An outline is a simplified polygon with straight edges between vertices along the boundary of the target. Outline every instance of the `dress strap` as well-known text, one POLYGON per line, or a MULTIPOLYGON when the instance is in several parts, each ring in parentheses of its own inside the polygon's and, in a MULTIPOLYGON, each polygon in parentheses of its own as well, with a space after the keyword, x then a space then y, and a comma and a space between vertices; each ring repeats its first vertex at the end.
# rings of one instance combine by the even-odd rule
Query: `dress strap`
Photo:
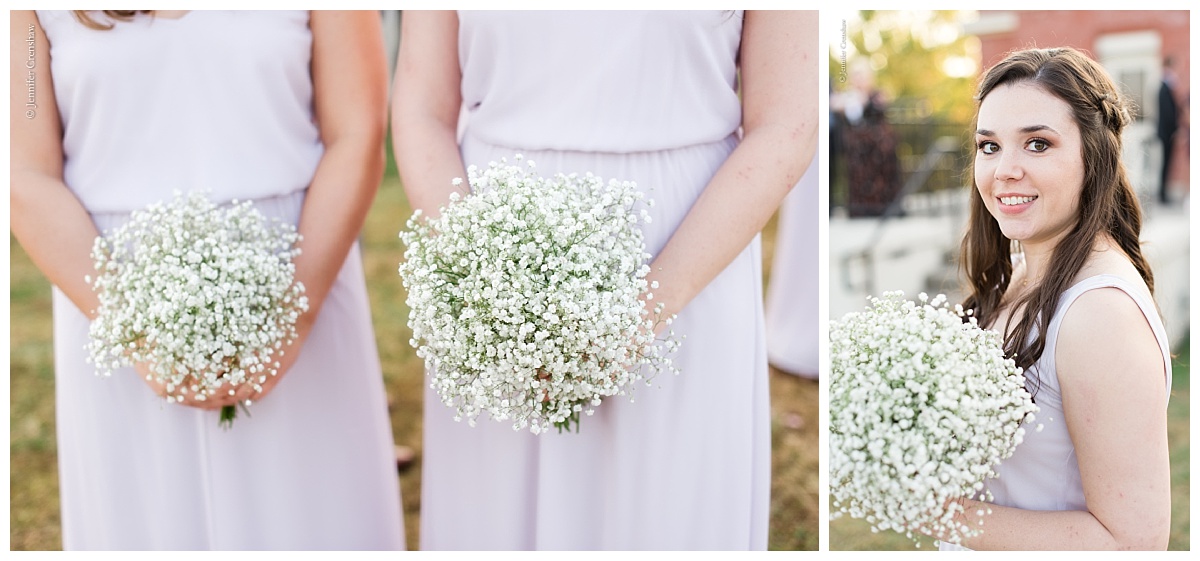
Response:
POLYGON ((1088 291, 1100 288, 1117 288, 1129 296, 1137 305, 1146 319, 1158 343, 1165 364, 1165 386, 1169 397, 1172 383, 1172 368, 1170 347, 1163 322, 1159 314, 1156 304, 1148 293, 1140 287, 1120 276, 1109 274, 1102 274, 1083 279, 1066 290, 1060 299, 1057 310, 1051 322, 1047 339, 1047 349, 1051 349, 1051 338, 1056 343, 1058 331, 1066 311, 1077 298, 1088 291))

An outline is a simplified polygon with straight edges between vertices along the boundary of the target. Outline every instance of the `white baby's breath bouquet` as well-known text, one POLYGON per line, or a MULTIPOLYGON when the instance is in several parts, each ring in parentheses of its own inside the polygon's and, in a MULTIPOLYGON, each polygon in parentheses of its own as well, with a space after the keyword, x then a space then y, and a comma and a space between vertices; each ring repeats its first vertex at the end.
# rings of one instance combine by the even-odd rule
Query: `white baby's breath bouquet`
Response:
MULTIPOLYGON (((271 362, 271 356, 296 338, 296 320, 309 307, 301 284, 294 281, 298 234, 292 225, 266 219, 249 201, 234 201, 229 208, 218 207, 197 191, 184 196, 177 192, 170 204, 156 203, 132 213, 129 222, 95 240, 92 253, 98 275, 88 279, 100 299, 96 318, 90 326, 89 358, 105 376, 117 368, 145 362, 152 377, 167 388, 169 401, 182 401, 186 395, 202 401, 210 397, 226 382, 234 387, 247 383, 259 391, 263 382, 277 373, 278 362, 271 362)), ((219 423, 228 428, 237 413, 233 406, 223 407, 219 423)))
POLYGON ((648 258, 639 225, 651 221, 633 182, 605 181, 589 173, 540 177, 533 162, 517 157, 517 166, 501 159, 481 170, 472 165, 467 172, 472 193, 460 198, 456 193, 437 218, 429 219, 416 212, 400 235, 407 248, 399 269, 408 293, 413 346, 432 369, 431 386, 456 413, 456 421, 466 418, 471 425, 484 412, 497 421, 512 420, 514 431, 527 427, 536 435, 555 425, 560 430, 579 424, 580 413, 591 414, 605 397, 628 394, 633 382, 665 370, 676 372, 668 355, 679 345, 671 332, 660 346, 653 333, 661 318, 662 304, 649 312, 640 299, 652 300, 656 284, 647 286, 648 258))
POLYGON ((867 311, 851 313, 830 325, 830 355, 832 375, 829 391, 830 430, 829 447, 830 484, 836 517, 845 514, 868 521, 873 531, 895 530, 920 543, 914 532, 933 535, 953 544, 979 533, 978 525, 968 525, 960 498, 975 496, 990 502, 983 481, 996 475, 994 465, 1013 454, 1037 408, 1025 388, 1022 372, 1002 351, 998 334, 981 328, 959 305, 950 310, 941 294, 931 300, 922 292, 919 304, 905 299, 902 292, 890 292, 873 299, 867 311))

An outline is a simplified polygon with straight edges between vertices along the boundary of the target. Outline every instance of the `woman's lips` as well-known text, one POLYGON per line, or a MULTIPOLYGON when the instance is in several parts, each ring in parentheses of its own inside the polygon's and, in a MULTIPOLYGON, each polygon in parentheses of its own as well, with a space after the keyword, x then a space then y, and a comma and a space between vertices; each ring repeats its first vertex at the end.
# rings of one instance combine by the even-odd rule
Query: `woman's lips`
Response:
POLYGON ((999 202, 998 208, 1002 212, 1008 214, 1017 214, 1022 212, 1031 206, 1034 201, 1039 197, 1034 195, 1003 194, 996 197, 999 202))

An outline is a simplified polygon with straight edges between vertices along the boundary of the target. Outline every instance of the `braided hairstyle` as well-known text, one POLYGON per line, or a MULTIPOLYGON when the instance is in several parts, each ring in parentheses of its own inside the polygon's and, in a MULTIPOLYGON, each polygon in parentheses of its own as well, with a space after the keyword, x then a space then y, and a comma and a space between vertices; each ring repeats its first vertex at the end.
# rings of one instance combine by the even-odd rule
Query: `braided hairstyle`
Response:
MULTIPOLYGON (((1062 295, 1082 269, 1099 235, 1108 234, 1128 257, 1153 294, 1153 275, 1140 247, 1141 209, 1122 159, 1122 130, 1131 120, 1127 102, 1101 65, 1073 48, 1015 50, 982 77, 976 99, 978 105, 999 85, 1020 83, 1032 85, 1068 103, 1081 135, 1084 167, 1083 185, 1076 224, 1053 250, 1044 280, 1012 304, 1012 310, 1025 310, 1016 326, 1003 339, 1003 349, 1031 377, 1029 370, 1043 354, 1049 322, 1062 295)), ((964 307, 973 312, 982 326, 995 322, 1013 273, 1010 244, 989 212, 974 181, 973 163, 968 172, 973 188, 968 229, 961 245, 961 261, 969 285, 964 307)))
POLYGON ((153 14, 154 10, 100 10, 111 22, 106 24, 98 22, 91 17, 87 10, 74 10, 72 13, 76 20, 88 28, 99 30, 107 30, 112 28, 117 21, 131 21, 138 13, 146 13, 153 14))

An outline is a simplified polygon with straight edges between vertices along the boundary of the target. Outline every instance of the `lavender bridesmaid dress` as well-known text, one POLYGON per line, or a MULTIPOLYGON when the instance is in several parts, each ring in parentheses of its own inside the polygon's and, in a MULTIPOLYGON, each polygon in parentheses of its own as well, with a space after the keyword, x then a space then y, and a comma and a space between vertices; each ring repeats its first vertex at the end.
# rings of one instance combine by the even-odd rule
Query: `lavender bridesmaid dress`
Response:
MULTIPOLYGON (((675 550, 692 549, 727 550, 766 549, 769 502, 770 442, 767 365, 763 322, 760 243, 756 238, 680 313, 674 329, 687 337, 676 359, 681 375, 661 375, 633 392, 636 401, 609 399, 575 433, 532 435, 482 417, 475 428, 453 421, 453 412, 427 389, 422 487, 421 544, 423 549, 675 550)), ((459 49, 466 120, 460 147, 465 163, 478 165, 518 154, 536 162, 539 173, 591 171, 603 177, 636 181, 655 201, 653 222, 644 229, 650 253, 658 253, 713 175, 737 144, 741 115, 735 74, 743 20, 741 12, 471 12, 460 12, 459 49)))
POLYGON ((818 247, 819 225, 819 160, 815 157, 805 173, 781 206, 766 302, 766 316, 768 355, 771 364, 782 371, 808 378, 817 378, 819 365, 819 278, 820 272, 818 247))
MULTIPOLYGON (((239 416, 230 430, 219 429, 217 412, 166 404, 129 367, 100 378, 86 361, 89 321, 58 289, 54 291, 57 438, 64 549, 95 550, 232 550, 403 549, 405 545, 391 431, 358 247, 347 258, 296 363, 270 395, 239 416)), ((87 28, 65 12, 37 13, 49 41, 54 89, 63 128, 64 179, 102 232, 126 221, 131 211, 172 197, 172 190, 207 189, 215 201, 254 199, 261 212, 295 223, 323 149, 312 112, 311 35, 308 12, 192 12, 177 20, 142 16, 101 31, 87 28)))

